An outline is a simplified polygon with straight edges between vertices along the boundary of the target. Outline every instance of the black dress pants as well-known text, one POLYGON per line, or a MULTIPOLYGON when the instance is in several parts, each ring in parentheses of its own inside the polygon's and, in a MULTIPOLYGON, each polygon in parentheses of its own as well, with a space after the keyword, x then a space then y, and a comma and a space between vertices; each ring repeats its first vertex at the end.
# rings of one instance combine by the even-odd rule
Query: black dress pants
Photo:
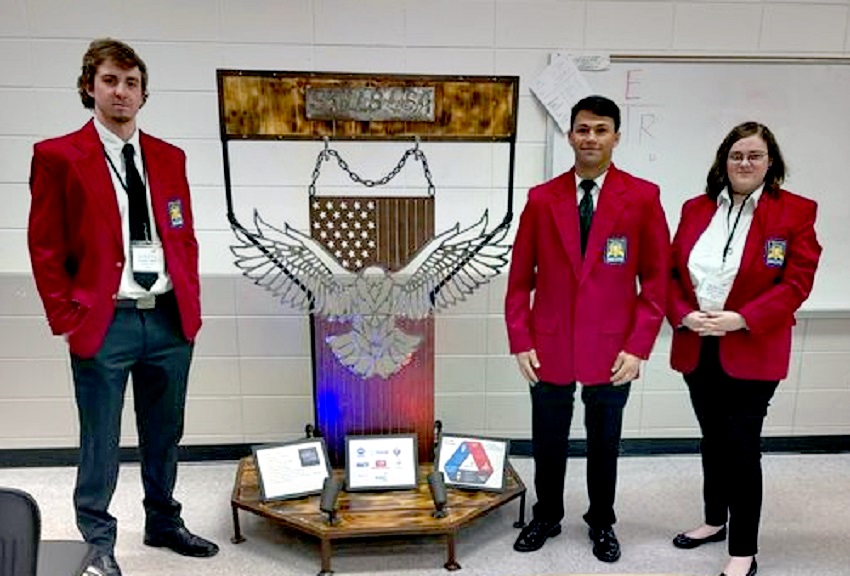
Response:
POLYGON ((714 526, 722 526, 728 522, 728 548, 730 556, 750 556, 758 553, 758 534, 762 501, 761 432, 769 403, 778 385, 778 381, 744 380, 733 378, 723 371, 719 358, 719 339, 715 337, 704 337, 697 369, 684 377, 689 388, 692 404, 702 432, 700 445, 703 470, 703 488, 705 523, 714 526))
MULTIPOLYGON (((534 519, 558 523, 564 517, 564 486, 576 384, 561 385, 539 382, 530 387, 532 406, 532 449, 535 465, 535 486, 537 501, 533 508, 534 519)), ((582 386, 582 400, 585 406, 585 425, 587 437, 587 487, 590 506, 583 518, 592 528, 607 528, 616 522, 614 506, 623 411, 630 391, 630 383, 618 386, 604 385, 582 386)))
POLYGON ((176 304, 172 295, 158 298, 156 309, 118 308, 101 349, 93 358, 81 358, 71 354, 71 360, 80 427, 80 455, 74 499, 78 526, 84 538, 102 553, 112 553, 116 542, 117 521, 108 511, 118 478, 121 417, 128 375, 133 375, 133 396, 138 436, 147 533, 156 533, 182 526, 180 505, 172 496, 177 477, 178 445, 183 433, 186 387, 193 346, 183 337, 176 304))

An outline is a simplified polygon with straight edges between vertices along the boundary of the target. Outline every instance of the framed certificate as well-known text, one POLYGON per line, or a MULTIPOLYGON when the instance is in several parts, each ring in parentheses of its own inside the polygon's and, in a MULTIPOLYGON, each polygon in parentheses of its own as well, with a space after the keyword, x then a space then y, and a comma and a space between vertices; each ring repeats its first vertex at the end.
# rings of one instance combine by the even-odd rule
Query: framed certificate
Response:
POLYGON ((509 449, 509 440, 459 435, 443 433, 440 438, 434 468, 443 472, 446 485, 450 487, 466 488, 491 491, 504 491, 505 465, 509 449))
POLYGON ((333 473, 327 455, 326 446, 322 438, 309 438, 291 442, 256 446, 252 448, 258 472, 258 480, 262 499, 266 501, 290 499, 312 494, 321 493, 324 479, 333 473))
POLYGON ((367 491, 416 488, 418 479, 418 462, 417 439, 415 434, 396 435, 345 436, 346 450, 346 490, 351 491, 367 491))

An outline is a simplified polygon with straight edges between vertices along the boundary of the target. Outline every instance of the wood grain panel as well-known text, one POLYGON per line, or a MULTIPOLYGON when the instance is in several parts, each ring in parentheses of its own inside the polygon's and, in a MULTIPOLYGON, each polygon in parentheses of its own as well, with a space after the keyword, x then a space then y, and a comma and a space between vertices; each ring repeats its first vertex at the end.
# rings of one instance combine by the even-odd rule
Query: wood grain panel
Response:
POLYGON ((507 141, 515 139, 517 118, 518 77, 405 75, 380 75, 258 71, 217 70, 222 139, 251 139, 255 140, 278 139, 312 140, 325 138, 338 139, 411 140, 417 137, 423 140, 489 141, 507 141), (306 112, 306 88, 349 87, 363 87, 367 86, 434 87, 434 121, 369 121, 308 119, 306 112))

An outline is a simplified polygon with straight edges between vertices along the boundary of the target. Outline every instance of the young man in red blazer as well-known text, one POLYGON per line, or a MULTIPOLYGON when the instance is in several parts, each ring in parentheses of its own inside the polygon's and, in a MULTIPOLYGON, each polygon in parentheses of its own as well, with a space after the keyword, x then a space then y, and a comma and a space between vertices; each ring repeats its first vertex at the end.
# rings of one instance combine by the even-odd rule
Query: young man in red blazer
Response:
POLYGON ((69 344, 80 427, 80 459, 74 499, 78 526, 85 539, 99 551, 92 565, 107 576, 121 575, 114 557, 117 521, 108 511, 118 475, 121 414, 128 375, 132 374, 146 517, 144 543, 190 556, 213 556, 218 546, 189 532, 182 522, 180 505, 173 497, 178 458, 177 449, 183 430, 187 380, 195 337, 201 325, 198 268, 198 247, 193 228, 191 204, 183 151, 136 129, 136 116, 147 97, 147 67, 129 45, 108 38, 93 41, 84 57, 78 86, 83 105, 94 111, 94 118, 74 133, 35 144, 30 181, 32 199, 27 236, 34 276, 53 334, 64 336, 69 344))
POLYGON ((579 101, 573 109, 568 138, 576 159, 572 170, 530 190, 514 244, 505 305, 505 313, 511 352, 515 354, 521 374, 529 382, 532 405, 532 441, 537 499, 530 524, 522 531, 513 547, 523 553, 541 548, 548 537, 559 535, 564 514, 563 491, 576 383, 581 383, 587 435, 587 486, 590 505, 585 517, 596 558, 611 563, 620 557, 620 547, 613 529, 617 465, 623 413, 632 380, 638 377, 641 361, 649 356, 664 316, 670 237, 657 186, 619 170, 610 161, 619 139, 620 111, 613 101, 597 95, 579 101))

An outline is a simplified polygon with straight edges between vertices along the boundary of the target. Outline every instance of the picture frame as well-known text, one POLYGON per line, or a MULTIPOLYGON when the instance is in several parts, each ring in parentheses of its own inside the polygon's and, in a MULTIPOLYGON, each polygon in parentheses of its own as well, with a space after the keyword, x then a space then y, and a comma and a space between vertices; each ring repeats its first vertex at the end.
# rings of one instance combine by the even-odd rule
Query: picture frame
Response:
POLYGON ((418 455, 417 436, 413 434, 396 434, 392 435, 366 435, 362 436, 350 435, 345 437, 345 452, 346 456, 345 477, 347 491, 370 491, 393 490, 416 488, 418 483, 418 455))
POLYGON ((439 439, 435 461, 435 470, 443 471, 446 487, 502 492, 505 488, 505 468, 509 451, 509 439, 442 433, 439 439))
POLYGON ((256 465, 261 498, 264 502, 299 498, 305 496, 321 493, 324 480, 332 475, 332 469, 328 456, 326 445, 323 438, 307 438, 289 442, 267 444, 251 447, 256 465))

